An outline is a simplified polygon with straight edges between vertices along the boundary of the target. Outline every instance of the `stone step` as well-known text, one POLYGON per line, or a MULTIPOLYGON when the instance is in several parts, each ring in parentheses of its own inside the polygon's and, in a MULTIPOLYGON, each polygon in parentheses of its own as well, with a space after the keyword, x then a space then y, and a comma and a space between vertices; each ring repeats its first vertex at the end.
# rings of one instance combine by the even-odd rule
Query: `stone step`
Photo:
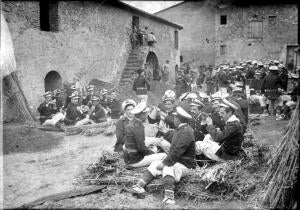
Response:
POLYGON ((141 67, 127 67, 127 65, 124 69, 124 71, 135 71, 141 67))

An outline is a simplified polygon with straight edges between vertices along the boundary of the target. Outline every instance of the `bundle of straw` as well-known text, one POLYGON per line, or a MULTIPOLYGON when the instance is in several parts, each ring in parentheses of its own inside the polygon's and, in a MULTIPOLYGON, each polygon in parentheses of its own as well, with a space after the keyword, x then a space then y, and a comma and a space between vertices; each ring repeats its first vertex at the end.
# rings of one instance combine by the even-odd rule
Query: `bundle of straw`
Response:
POLYGON ((264 201, 264 203, 272 208, 283 208, 290 209, 294 208, 296 201, 296 190, 297 176, 299 165, 299 142, 298 144, 299 136, 299 99, 297 105, 292 118, 289 123, 288 129, 283 137, 283 139, 276 151, 273 158, 269 162, 270 166, 268 170, 264 179, 264 183, 269 183, 264 201))
MULTIPOLYGON (((256 142, 258 141, 253 141, 253 145, 243 149, 251 156, 242 160, 230 161, 210 166, 198 167, 190 174, 179 182, 176 189, 177 196, 185 197, 197 201, 204 201, 220 199, 231 199, 233 198, 246 199, 249 194, 252 193, 255 188, 262 180, 256 176, 260 168, 265 167, 266 161, 256 162, 261 160, 256 158, 252 159, 251 158, 259 156, 259 151, 266 149, 256 142), (256 170, 249 170, 254 168, 256 170)), ((82 181, 86 184, 91 185, 120 185, 129 187, 136 183, 143 173, 146 168, 142 168, 130 170, 126 169, 125 164, 120 155, 118 161, 111 164, 106 164, 104 156, 100 158, 97 164, 93 164, 94 171, 88 170, 90 172, 83 177, 82 181), (110 165, 112 168, 106 168, 110 165), (112 171, 107 172, 110 169, 114 170, 112 171)), ((163 179, 155 179, 147 186, 148 192, 157 192, 161 193, 164 188, 163 179)), ((263 156, 263 160, 267 159, 263 156)))
POLYGON ((113 122, 111 121, 107 121, 103 122, 94 124, 82 125, 78 126, 74 126, 66 127, 65 130, 65 135, 76 135, 82 133, 83 135, 87 134, 88 135, 97 135, 98 131, 100 133, 102 133, 102 130, 107 128, 111 126, 112 126, 113 122), (90 131, 84 132, 82 132, 87 130, 91 130, 90 131))

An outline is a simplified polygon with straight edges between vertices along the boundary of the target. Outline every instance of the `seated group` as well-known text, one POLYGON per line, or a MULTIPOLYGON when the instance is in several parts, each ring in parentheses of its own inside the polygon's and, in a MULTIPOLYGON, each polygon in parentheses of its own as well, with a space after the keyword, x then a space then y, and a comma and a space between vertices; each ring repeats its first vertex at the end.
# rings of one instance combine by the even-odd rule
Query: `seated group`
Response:
POLYGON ((89 124, 98 123, 106 121, 109 114, 112 119, 118 119, 120 116, 121 108, 121 104, 117 97, 117 93, 114 89, 108 97, 108 92, 105 88, 101 92, 99 97, 94 94, 94 86, 91 85, 87 87, 88 93, 85 97, 80 97, 79 93, 76 89, 75 86, 71 86, 72 93, 71 91, 66 97, 65 103, 63 103, 62 90, 55 90, 53 94, 50 90, 44 94, 45 101, 37 108, 40 114, 40 121, 42 125, 48 125, 60 127, 62 122, 66 125, 82 125, 89 124))
POLYGON ((162 175, 164 182, 165 192, 163 201, 170 204, 175 204, 174 193, 175 183, 180 181, 181 177, 187 175, 191 169, 196 168, 196 155, 201 155, 218 162, 239 159, 243 153, 241 146, 244 138, 243 135, 246 129, 247 123, 247 116, 248 110, 243 110, 247 105, 247 100, 243 98, 240 90, 236 89, 232 94, 220 95, 220 93, 215 93, 211 98, 205 94, 187 93, 182 95, 177 102, 175 94, 172 90, 167 90, 162 98, 162 103, 155 107, 149 109, 144 101, 137 104, 132 100, 127 100, 123 102, 122 107, 124 114, 119 120, 116 125, 116 133, 117 141, 115 147, 115 151, 124 151, 124 160, 127 165, 134 168, 138 167, 149 166, 142 177, 131 189, 136 193, 145 193, 144 187, 155 177, 162 175), (158 131, 155 138, 146 138, 144 123, 157 124, 158 131))

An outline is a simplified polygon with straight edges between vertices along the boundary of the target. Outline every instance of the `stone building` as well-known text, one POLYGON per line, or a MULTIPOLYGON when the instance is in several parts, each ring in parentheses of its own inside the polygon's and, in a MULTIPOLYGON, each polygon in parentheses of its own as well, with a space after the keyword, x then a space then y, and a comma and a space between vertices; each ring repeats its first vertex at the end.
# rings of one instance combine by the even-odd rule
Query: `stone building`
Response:
MULTIPOLYGON (((138 68, 142 67, 147 62, 154 72, 158 67, 164 64, 165 60, 170 60, 170 69, 174 69, 180 64, 179 57, 179 31, 182 27, 166 20, 147 13, 121 2, 113 1, 44 1, 2 1, 2 10, 12 36, 17 66, 17 72, 22 88, 30 106, 34 111, 43 99, 44 91, 62 88, 64 83, 76 82, 82 85, 87 85, 92 79, 96 79, 115 84, 126 81, 131 73, 138 68), (141 29, 148 27, 149 32, 154 32, 158 43, 152 50, 147 45, 132 51, 131 36, 133 25, 141 29)), ((175 80, 175 73, 171 70, 170 75, 171 82, 175 80)))
POLYGON ((260 1, 233 1, 209 0, 211 1, 183 2, 154 14, 158 16, 177 23, 183 26, 180 39, 181 53, 184 62, 198 62, 198 64, 217 64, 223 62, 229 62, 252 59, 259 60, 268 61, 272 59, 280 60, 287 64, 293 60, 295 62, 296 56, 294 52, 298 45, 298 9, 296 1, 276 1, 274 2, 266 0, 260 1))

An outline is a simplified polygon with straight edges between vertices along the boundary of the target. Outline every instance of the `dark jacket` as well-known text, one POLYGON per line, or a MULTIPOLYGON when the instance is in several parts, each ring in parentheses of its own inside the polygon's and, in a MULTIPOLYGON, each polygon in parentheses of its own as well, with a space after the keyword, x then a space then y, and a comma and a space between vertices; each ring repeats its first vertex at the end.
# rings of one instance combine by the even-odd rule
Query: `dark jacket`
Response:
POLYGON ((163 161, 164 164, 168 166, 172 166, 177 162, 178 162, 184 165, 188 168, 194 168, 196 167, 195 156, 195 139, 193 129, 188 124, 184 124, 177 129, 176 130, 174 134, 169 152, 167 156, 163 161))
POLYGON ((121 104, 120 100, 116 99, 112 100, 111 99, 108 103, 108 107, 112 110, 111 111, 110 115, 112 119, 118 119, 120 118, 122 107, 121 109, 121 104))
POLYGON ((39 105, 38 110, 40 114, 40 123, 43 124, 46 120, 51 119, 51 115, 56 113, 56 109, 55 111, 54 106, 55 105, 51 104, 46 105, 46 102, 44 102, 39 105))
POLYGON ((65 124, 68 125, 73 125, 82 118, 82 114, 77 110, 77 105, 75 105, 71 103, 69 103, 67 107, 66 114, 64 121, 65 124))
POLYGON ((235 121, 227 122, 223 131, 217 131, 214 125, 208 125, 207 128, 208 133, 210 134, 213 140, 221 144, 220 148, 216 153, 217 156, 225 160, 230 160, 235 159, 239 156, 238 155, 241 150, 241 146, 244 139, 243 134, 243 129, 241 123, 237 120, 233 120, 235 121))
POLYGON ((132 89, 135 91, 137 91, 137 88, 147 88, 148 92, 150 89, 150 84, 148 80, 143 76, 139 75, 134 81, 132 89))
POLYGON ((184 77, 178 78, 176 81, 175 92, 176 90, 176 97, 179 98, 183 93, 191 91, 191 86, 189 84, 189 80, 186 76, 184 77))
POLYGON ((149 150, 145 145, 145 136, 144 125, 139 119, 135 118, 126 126, 125 131, 125 136, 126 134, 125 140, 125 144, 126 150, 125 148, 124 155, 124 160, 126 164, 132 164, 136 163, 140 161, 145 157, 143 156, 154 154, 153 151, 149 150), (126 149, 135 150, 137 151, 135 152, 128 152, 126 149))
POLYGON ((261 88, 261 92, 264 93, 265 93, 265 90, 272 90, 276 89, 275 90, 281 87, 281 81, 279 77, 276 73, 270 73, 269 75, 265 76, 265 77, 262 82, 261 88))
POLYGON ((204 138, 205 134, 207 134, 206 127, 206 125, 201 125, 202 117, 201 119, 201 114, 197 115, 199 116, 194 116, 190 121, 189 123, 191 127, 192 127, 194 131, 195 141, 202 141, 204 138))
POLYGON ((62 109, 64 104, 63 103, 63 98, 60 96, 55 96, 56 103, 56 107, 57 111, 60 111, 61 107, 62 109))
POLYGON ((91 111, 90 118, 90 119, 97 123, 101 123, 100 122, 106 121, 106 115, 104 110, 102 106, 103 105, 97 104, 99 105, 96 105, 94 110, 93 111, 92 113, 91 111))
POLYGON ((93 95, 89 95, 91 94, 87 95, 84 99, 83 97, 82 104, 82 105, 86 105, 90 107, 91 105, 91 100, 93 95))
POLYGON ((228 79, 224 71, 222 70, 220 70, 216 75, 216 82, 219 86, 220 87, 224 87, 228 85, 229 84, 228 79))
POLYGON ((125 131, 126 127, 129 123, 130 122, 128 118, 124 116, 125 117, 123 117, 117 121, 116 126, 116 134, 117 142, 116 144, 118 148, 118 145, 122 145, 120 147, 124 145, 126 137, 126 135, 125 131))

